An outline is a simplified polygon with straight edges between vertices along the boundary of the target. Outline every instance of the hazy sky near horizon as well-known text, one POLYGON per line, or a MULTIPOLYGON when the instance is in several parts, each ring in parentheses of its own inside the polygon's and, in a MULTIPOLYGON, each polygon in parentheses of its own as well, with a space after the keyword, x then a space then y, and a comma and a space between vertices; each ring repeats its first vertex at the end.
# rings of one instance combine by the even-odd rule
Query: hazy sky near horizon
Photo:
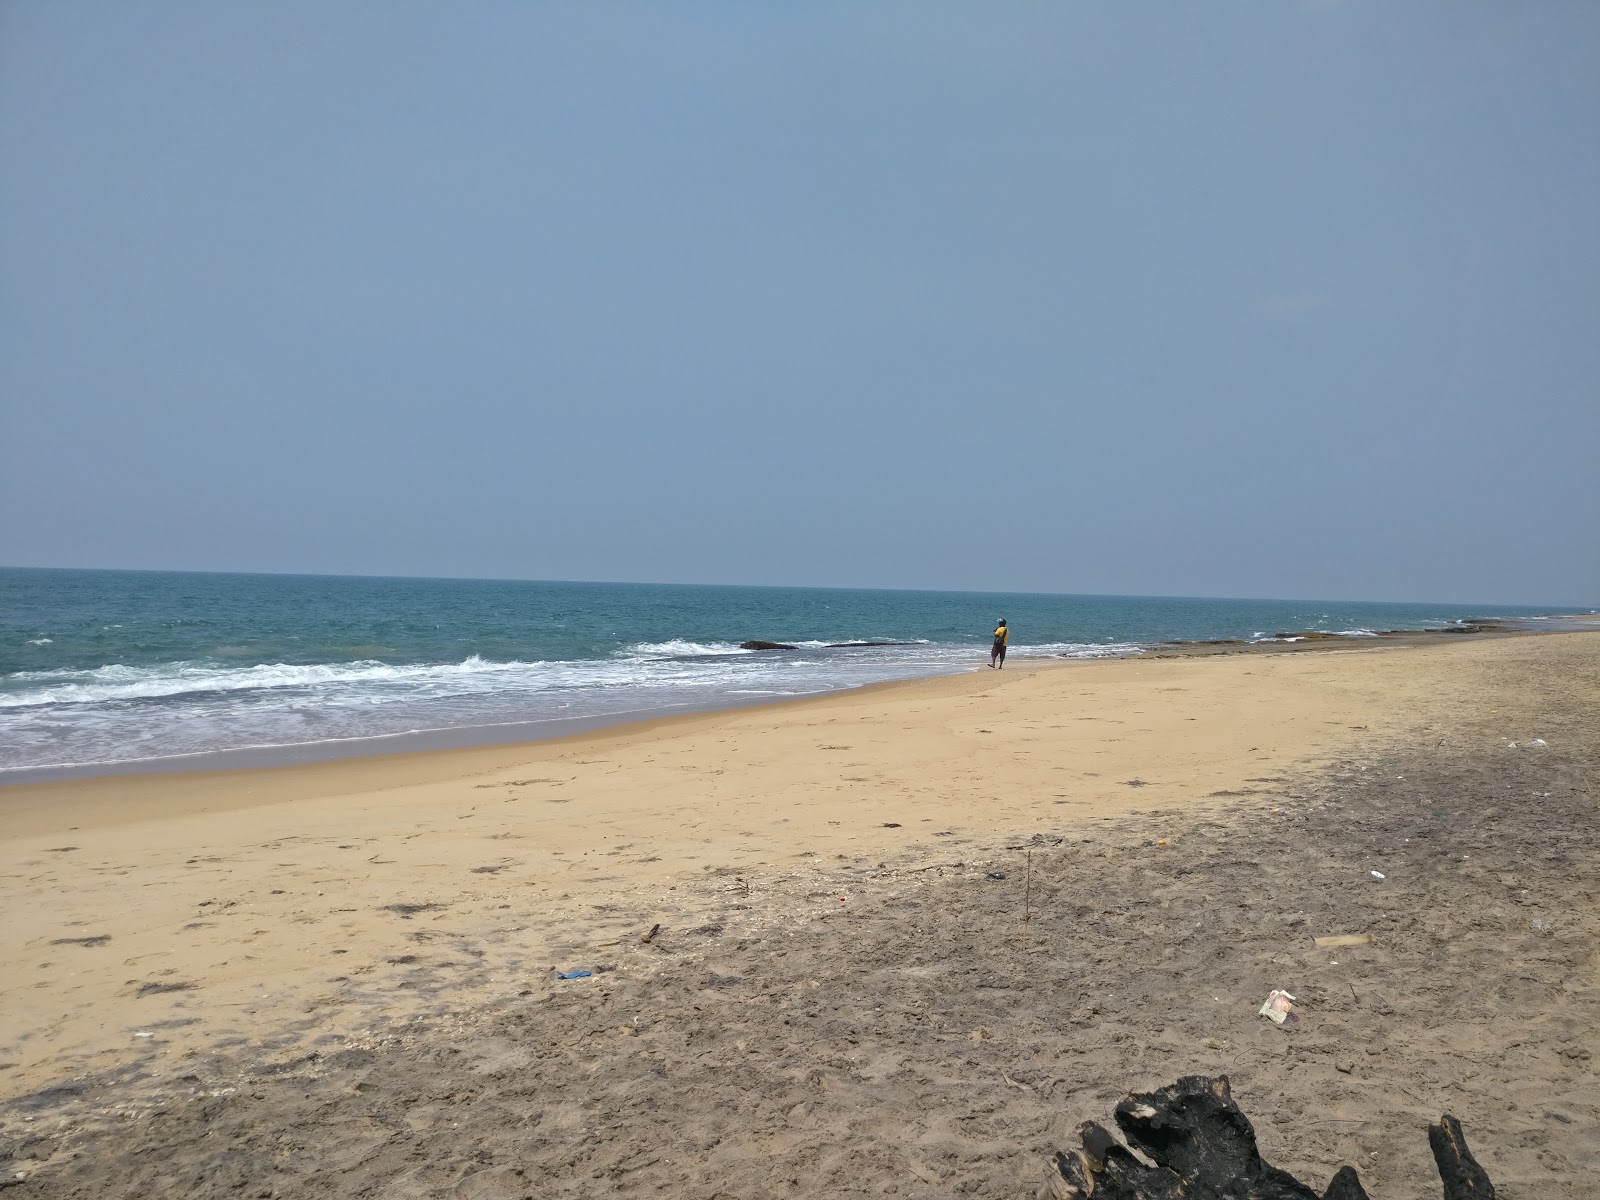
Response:
POLYGON ((1560 604, 1600 603, 1600 4, 1430 2, 625 4, 12 0, 0 8, 0 564, 1560 604))

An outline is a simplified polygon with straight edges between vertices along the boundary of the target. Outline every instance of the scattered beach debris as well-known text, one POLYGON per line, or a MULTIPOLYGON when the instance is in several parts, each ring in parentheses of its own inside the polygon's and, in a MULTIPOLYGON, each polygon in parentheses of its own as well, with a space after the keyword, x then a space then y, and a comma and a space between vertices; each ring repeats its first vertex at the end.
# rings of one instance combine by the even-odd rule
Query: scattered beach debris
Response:
POLYGON ((428 902, 430 903, 397 903, 381 906, 381 910, 393 913, 404 919, 411 919, 413 915, 420 913, 441 910, 444 906, 438 903, 428 902))
POLYGON ((151 1031, 134 1031, 133 1037, 141 1039, 151 1039, 156 1035, 151 1031))
POLYGON ((136 997, 143 997, 148 995, 165 994, 193 990, 197 985, 192 982, 184 981, 175 982, 144 982, 139 985, 134 993, 136 997))
POLYGON ((1535 932, 1545 935, 1548 935, 1553 932, 1554 924, 1551 919, 1544 917, 1535 917, 1531 919, 1531 926, 1535 932))
POLYGON ((77 945, 87 947, 93 947, 106 944, 111 940, 111 936, 107 934, 102 934, 82 937, 72 937, 52 939, 48 944, 53 945, 77 945))
POLYGON ((1373 940, 1371 935, 1366 932, 1356 934, 1348 934, 1332 935, 1314 938, 1314 943, 1317 948, 1327 948, 1350 947, 1370 944, 1373 940))
MULTIPOLYGON (((1309 1200, 1318 1194, 1288 1173, 1261 1158, 1252 1124, 1232 1099, 1227 1077, 1189 1076, 1155 1092, 1129 1094, 1113 1111, 1127 1146, 1101 1125, 1089 1120, 1078 1127, 1082 1148, 1056 1153, 1038 1195, 1044 1200, 1150 1200, 1154 1197, 1248 1195, 1259 1200, 1309 1200)), ((1459 1121, 1446 1113, 1437 1125, 1429 1125, 1429 1141, 1443 1184, 1443 1200, 1486 1200, 1496 1194, 1490 1179, 1468 1150, 1459 1121)), ((1326 1200, 1367 1200, 1356 1170, 1348 1165, 1340 1168, 1322 1194, 1326 1200)))
POLYGON ((1549 743, 1543 738, 1536 738, 1531 740, 1522 742, 1510 741, 1507 744, 1508 748, 1519 748, 1542 747, 1548 746, 1549 743))
POLYGON ((640 939, 641 944, 650 944, 655 938, 661 929, 660 923, 656 923, 651 928, 648 933, 644 934, 640 939))
POLYGON ((1371 870, 1369 873, 1372 879, 1378 881, 1382 881, 1386 879, 1386 874, 1376 870, 1371 870))
POLYGON ((557 978, 561 980, 572 980, 592 977, 593 971, 586 969, 581 969, 576 971, 566 972, 556 972, 557 978))
POLYGON ((901 823, 897 822, 884 822, 881 827, 886 828, 898 828, 902 827, 901 823))
POLYGON ((1003 880, 1007 877, 1004 871, 991 871, 987 873, 987 878, 993 880, 1003 880))
POLYGON ((1293 1026, 1298 1024, 1298 1018, 1294 1006, 1295 996, 1283 990, 1273 990, 1258 1011, 1259 1015, 1266 1017, 1275 1024, 1293 1026))
POLYGON ((1135 778, 1123 781, 1125 786, 1137 788, 1149 786, 1149 782, 1138 778, 1135 778))

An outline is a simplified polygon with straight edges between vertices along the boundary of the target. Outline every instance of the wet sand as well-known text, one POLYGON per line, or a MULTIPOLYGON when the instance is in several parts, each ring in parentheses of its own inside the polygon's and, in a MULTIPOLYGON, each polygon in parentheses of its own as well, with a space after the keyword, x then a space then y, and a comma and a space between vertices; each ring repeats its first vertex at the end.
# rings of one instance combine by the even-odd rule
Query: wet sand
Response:
POLYGON ((1351 1160, 1378 1196, 1432 1194, 1424 1121, 1453 1111, 1505 1196, 1581 1196, 1600 1175, 1600 1093, 1589 1054, 1600 1039, 1600 904, 1593 887, 1600 638, 1555 634, 1301 652, 1075 663, 897 684, 773 708, 708 714, 551 743, 247 772, 89 780, 0 791, 7 904, 0 1171, 27 1176, 19 1195, 523 1196, 626 1190, 686 1195, 1031 1193, 1050 1149, 1121 1095, 1193 1071, 1227 1071, 1271 1158, 1316 1184, 1351 1160), (1303 1025, 1283 1031, 1253 1014, 1273 986, 1300 997, 1303 1025), (1319 951, 1313 937, 1369 932, 1370 945, 1319 951))

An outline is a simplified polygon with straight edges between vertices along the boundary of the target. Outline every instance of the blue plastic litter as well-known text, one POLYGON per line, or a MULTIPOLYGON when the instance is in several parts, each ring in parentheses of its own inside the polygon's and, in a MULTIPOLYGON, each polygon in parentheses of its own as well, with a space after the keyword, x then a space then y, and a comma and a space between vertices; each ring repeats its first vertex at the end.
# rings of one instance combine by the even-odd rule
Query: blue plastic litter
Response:
POLYGON ((557 974, 557 979, 567 980, 591 977, 593 972, 589 970, 580 970, 571 972, 557 974))

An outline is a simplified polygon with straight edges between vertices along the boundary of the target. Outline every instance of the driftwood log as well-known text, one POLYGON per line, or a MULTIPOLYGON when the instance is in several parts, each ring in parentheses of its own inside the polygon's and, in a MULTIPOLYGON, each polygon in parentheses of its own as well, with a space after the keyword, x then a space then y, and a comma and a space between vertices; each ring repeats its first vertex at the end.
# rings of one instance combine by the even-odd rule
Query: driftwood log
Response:
MULTIPOLYGON (((1128 1095, 1113 1112, 1127 1145, 1094 1121, 1080 1125, 1081 1148, 1056 1155, 1037 1200, 1247 1200, 1370 1200, 1352 1166, 1341 1167, 1322 1194, 1260 1158, 1252 1125, 1232 1099, 1228 1079, 1191 1076, 1151 1093, 1128 1095), (1155 1164, 1149 1167, 1133 1150, 1155 1164)), ((1468 1149, 1458 1120, 1446 1114, 1438 1125, 1428 1127, 1430 1143, 1442 1179, 1444 1200, 1494 1200, 1494 1187, 1468 1149)))

